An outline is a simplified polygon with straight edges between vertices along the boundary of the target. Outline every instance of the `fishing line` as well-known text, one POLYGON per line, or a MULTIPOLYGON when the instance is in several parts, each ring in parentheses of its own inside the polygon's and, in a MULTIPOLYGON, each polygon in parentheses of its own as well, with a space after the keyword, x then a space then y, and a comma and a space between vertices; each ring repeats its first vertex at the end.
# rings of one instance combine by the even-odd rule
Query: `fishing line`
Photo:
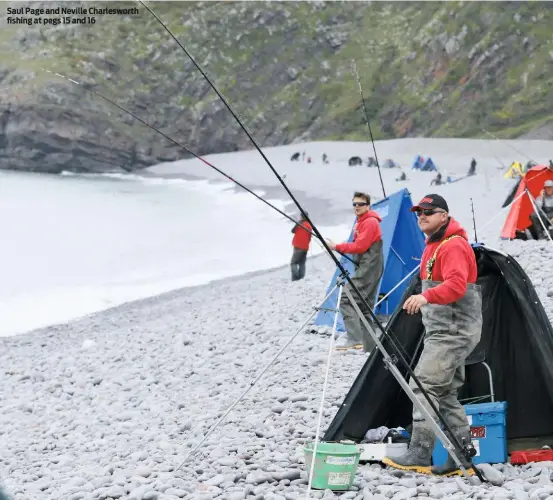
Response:
MULTIPOLYGON (((42 70, 46 72, 61 78, 74 84, 79 86, 101 98, 142 123, 199 160, 240 187, 295 224, 303 228, 302 230, 308 232, 313 236, 320 238, 322 237, 303 227, 293 218, 236 180, 182 144, 173 139, 132 112, 98 92, 90 88, 87 84, 83 84, 73 79, 56 72, 45 69, 42 70)), ((340 254, 352 262, 354 262, 348 255, 340 254)))
MULTIPOLYGON (((171 31, 143 1, 138 0, 156 19, 182 49, 222 101, 265 161, 277 179, 301 212, 303 217, 310 223, 315 233, 336 265, 342 273, 343 277, 360 300, 360 304, 369 312, 372 323, 378 327, 395 351, 395 360, 399 359, 408 373, 423 395, 430 407, 437 416, 444 428, 450 434, 450 440, 457 450, 465 450, 455 435, 450 426, 432 400, 409 364, 402 354, 392 337, 389 330, 385 329, 374 313, 345 269, 329 247, 318 230, 269 160, 262 151, 260 147, 238 115, 192 56, 171 31)), ((484 479, 477 468, 473 466, 476 475, 484 482, 484 479)))

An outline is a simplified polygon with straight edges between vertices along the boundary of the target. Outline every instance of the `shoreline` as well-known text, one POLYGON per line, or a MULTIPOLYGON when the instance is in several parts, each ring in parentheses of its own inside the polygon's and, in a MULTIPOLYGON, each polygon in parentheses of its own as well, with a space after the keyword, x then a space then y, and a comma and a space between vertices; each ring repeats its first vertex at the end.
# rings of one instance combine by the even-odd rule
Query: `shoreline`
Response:
MULTIPOLYGON (((315 196, 311 196, 304 190, 294 190, 291 191, 300 204, 307 212, 322 215, 326 215, 327 219, 314 221, 318 226, 333 225, 338 225, 344 223, 344 218, 350 215, 353 222, 354 215, 349 208, 340 209, 334 208, 332 199, 315 196)), ((277 200, 288 205, 283 211, 293 218, 299 215, 299 210, 285 191, 283 187, 279 185, 263 184, 249 184, 239 181, 245 186, 253 192, 263 191, 265 193, 261 197, 270 202, 270 200, 277 200)), ((154 173, 146 169, 139 174, 146 178, 179 179, 190 181, 205 181, 211 184, 231 184, 227 190, 236 193, 244 193, 252 195, 228 179, 204 177, 187 173, 154 173)), ((375 197, 374 202, 379 201, 375 197)), ((289 220, 286 222, 293 224, 289 220)))
MULTIPOLYGON (((289 264, 284 264, 279 266, 275 266, 265 269, 243 273, 213 280, 206 283, 181 287, 164 292, 128 301, 102 309, 58 323, 54 323, 12 335, 4 336, 0 336, 0 344, 4 343, 9 340, 26 339, 32 336, 42 336, 50 332, 70 327, 83 322, 100 320, 110 316, 152 305, 160 301, 169 301, 175 298, 179 298, 186 292, 198 293, 209 289, 227 285, 236 284, 269 274, 277 272, 281 272, 289 269, 289 264)), ((308 255, 307 263, 316 263, 323 260, 326 254, 322 253, 315 255, 308 255)), ((327 277, 330 281, 331 274, 327 277)))
MULTIPOLYGON (((20 322, 14 321, 11 328, 6 327, 5 331, 0 338, 12 338, 31 334, 37 331, 42 334, 50 328, 66 324, 120 307, 124 307, 128 304, 144 300, 184 289, 189 289, 204 285, 208 286, 212 284, 225 283, 227 279, 236 279, 244 275, 246 280, 248 276, 254 276, 258 273, 269 272, 277 268, 288 266, 292 251, 290 246, 290 253, 281 257, 273 255, 266 264, 278 264, 255 270, 256 264, 242 265, 235 271, 226 268, 231 275, 225 277, 223 272, 219 273, 224 277, 214 279, 200 284, 186 284, 163 291, 163 287, 155 287, 150 294, 140 297, 140 290, 137 298, 132 298, 133 294, 127 293, 128 301, 126 296, 121 297, 122 302, 118 302, 117 297, 113 298, 108 294, 110 298, 103 301, 92 301, 81 298, 74 316, 70 306, 66 307, 60 302, 60 311, 56 314, 36 318, 44 321, 34 321, 20 322), (244 272, 242 271, 249 268, 254 270, 244 272)), ((322 225, 344 224, 344 219, 338 214, 317 218, 317 214, 324 215, 330 213, 328 202, 319 198, 310 197, 305 193, 295 193, 301 201, 303 207, 308 202, 316 214, 311 217, 318 219, 317 224, 325 234, 322 225)), ((269 186, 253 186, 252 191, 260 190, 264 191, 263 197, 269 200, 287 201, 291 204, 282 206, 274 201, 276 205, 285 213, 289 214, 292 219, 296 218, 298 212, 290 201, 286 199, 287 195, 282 196, 278 188, 269 186)), ((162 175, 152 174, 144 171, 133 174, 146 178, 167 179, 178 178, 193 181, 202 180, 211 184, 230 184, 230 181, 218 179, 204 179, 198 176, 178 175, 162 175)), ((292 227, 293 223, 282 216, 282 223, 285 224, 283 232, 286 233, 285 238, 289 235, 290 243, 292 236, 288 228, 292 227)), ((235 184, 225 190, 228 194, 243 193, 244 191, 235 184)), ((320 253, 321 249, 313 241, 310 253, 310 259, 313 252, 320 253)), ((43 177, 47 176, 54 179, 51 174, 39 174, 43 177)), ((267 208, 261 208, 262 204, 258 203, 260 210, 267 210, 267 208)), ((267 248, 267 255, 271 255, 270 248, 267 248)), ((182 278, 183 282, 192 281, 182 278)), ((27 176, 33 173, 22 173, 27 176)), ((22 175, 18 171, 14 175, 22 175)), ((102 174, 94 174, 100 178, 102 174)), ((263 265, 263 258, 259 265, 263 265)), ((108 182, 111 178, 105 177, 108 182)), ((138 184, 143 182, 137 179, 138 184)), ((101 294, 107 294, 100 291, 101 294)))

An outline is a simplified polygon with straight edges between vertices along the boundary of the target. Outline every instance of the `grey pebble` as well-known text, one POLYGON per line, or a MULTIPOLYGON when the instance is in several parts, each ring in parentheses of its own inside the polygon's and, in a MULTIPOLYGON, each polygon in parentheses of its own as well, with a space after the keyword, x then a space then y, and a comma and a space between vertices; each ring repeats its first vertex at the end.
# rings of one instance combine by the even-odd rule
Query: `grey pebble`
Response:
POLYGON ((206 481, 205 482, 206 485, 218 486, 225 482, 225 476, 221 474, 219 474, 206 481))
POLYGON ((135 474, 142 477, 147 478, 150 476, 151 476, 152 472, 150 468, 144 466, 136 469, 135 474))
POLYGON ((370 488, 369 487, 365 487, 362 492, 362 496, 363 500, 374 500, 374 497, 372 492, 370 488))
POLYGON ((107 497, 116 498, 120 498, 125 496, 126 494, 125 490, 120 486, 118 485, 114 485, 116 486, 113 486, 109 489, 106 492, 107 497))
POLYGON ((457 486, 463 493, 467 494, 471 493, 471 487, 462 479, 458 477, 456 477, 455 479, 454 477, 457 486))
POLYGON ((499 471, 493 467, 489 464, 484 463, 482 464, 478 464, 477 466, 486 480, 490 482, 493 485, 497 486, 501 486, 505 481, 505 476, 499 471))
POLYGON ((74 493, 70 496, 70 500, 80 500, 86 498, 87 495, 89 495, 89 492, 83 491, 79 491, 74 493))
POLYGON ((349 499, 353 499, 358 495, 354 492, 350 491, 347 492, 340 495, 340 498, 345 500, 349 499))
POLYGON ((541 474, 541 469, 537 467, 533 466, 529 466, 531 467, 529 468, 521 474, 521 477, 527 479, 538 476, 541 474))
POLYGON ((402 477, 398 482, 398 484, 407 488, 415 488, 417 487, 417 483, 415 479, 411 477, 402 477))
POLYGON ((174 488, 170 488, 164 491, 164 493, 167 495, 171 495, 179 498, 183 498, 185 497, 187 493, 185 490, 174 488))

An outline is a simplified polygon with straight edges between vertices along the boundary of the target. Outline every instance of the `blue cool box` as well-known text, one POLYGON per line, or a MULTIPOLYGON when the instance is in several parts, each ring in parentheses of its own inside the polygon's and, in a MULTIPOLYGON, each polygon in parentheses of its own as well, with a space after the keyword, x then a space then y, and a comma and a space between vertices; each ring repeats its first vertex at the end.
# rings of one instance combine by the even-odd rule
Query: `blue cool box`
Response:
MULTIPOLYGON (((506 425, 506 416, 507 402, 495 402, 491 403, 471 404, 463 406, 471 427, 472 442, 475 448, 477 453, 473 458, 473 464, 486 463, 505 463, 508 457, 507 448, 506 425)), ((432 457, 434 465, 444 465, 448 454, 442 444, 438 439, 432 457)))

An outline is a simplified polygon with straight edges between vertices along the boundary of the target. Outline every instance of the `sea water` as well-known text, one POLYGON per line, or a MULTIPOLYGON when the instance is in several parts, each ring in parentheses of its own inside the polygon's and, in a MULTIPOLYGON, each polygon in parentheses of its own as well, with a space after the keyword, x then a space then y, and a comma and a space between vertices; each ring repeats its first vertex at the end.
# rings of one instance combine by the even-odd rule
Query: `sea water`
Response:
MULTIPOLYGON (((2 226, 0 297, 0 335, 11 335, 39 327, 61 322, 136 299, 154 295, 177 288, 206 283, 217 279, 286 264, 291 256, 291 222, 247 193, 236 193, 230 185, 178 179, 147 178, 132 174, 60 175, 2 172, 0 176, 0 208, 3 215, 2 226)), ((282 210, 287 208, 282 201, 270 200, 282 210)))

